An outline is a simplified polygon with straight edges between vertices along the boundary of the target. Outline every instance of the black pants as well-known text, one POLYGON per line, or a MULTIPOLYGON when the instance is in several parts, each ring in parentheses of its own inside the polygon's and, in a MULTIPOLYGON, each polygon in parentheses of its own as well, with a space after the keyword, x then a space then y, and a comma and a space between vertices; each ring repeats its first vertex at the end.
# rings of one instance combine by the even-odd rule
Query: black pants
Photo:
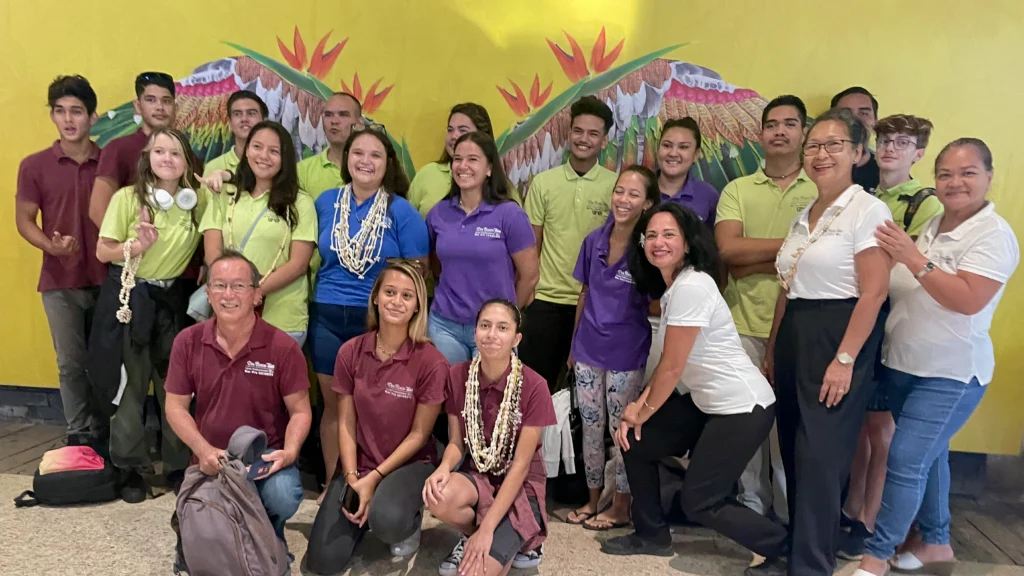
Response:
POLYGON ((325 575, 343 572, 367 530, 372 531, 385 544, 396 544, 410 537, 421 527, 423 506, 422 491, 426 480, 435 469, 432 465, 420 461, 404 465, 390 474, 380 482, 372 498, 367 521, 362 528, 351 523, 341 511, 342 499, 347 485, 339 470, 331 482, 310 531, 305 567, 312 573, 325 575))
POLYGON ((555 391, 561 371, 566 368, 574 331, 576 306, 536 300, 524 310, 523 329, 523 339, 517 351, 522 362, 544 377, 548 384, 550 391, 555 391))
POLYGON ((735 501, 732 497, 733 489, 747 464, 768 436, 774 422, 775 406, 755 407, 751 413, 728 415, 707 415, 695 406, 689 394, 683 395, 673 392, 669 399, 642 427, 639 442, 631 432, 629 450, 622 453, 632 496, 632 515, 637 535, 662 545, 671 544, 671 537, 661 500, 658 464, 665 456, 681 456, 690 451, 690 461, 683 483, 681 505, 688 519, 715 530, 752 551, 767 557, 783 556, 788 535, 785 527, 735 501))
POLYGON ((884 320, 878 321, 856 359, 849 391, 836 407, 828 408, 818 400, 826 370, 837 354, 857 300, 796 300, 788 301, 777 335, 775 355, 775 380, 780 447, 787 477, 792 547, 789 564, 789 575, 813 575, 830 574, 834 571, 836 538, 838 532, 842 487, 849 475, 851 463, 868 404, 874 393, 874 364, 884 331, 884 320))

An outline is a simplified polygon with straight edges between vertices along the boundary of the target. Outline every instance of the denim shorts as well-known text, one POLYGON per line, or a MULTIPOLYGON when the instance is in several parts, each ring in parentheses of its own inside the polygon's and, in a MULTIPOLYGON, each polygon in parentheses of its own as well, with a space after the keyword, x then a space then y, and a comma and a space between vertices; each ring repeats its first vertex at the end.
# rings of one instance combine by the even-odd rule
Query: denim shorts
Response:
POLYGON ((366 332, 367 322, 367 307, 361 307, 326 304, 313 302, 310 307, 310 318, 308 336, 309 347, 312 364, 316 373, 332 376, 339 349, 347 341, 366 332))

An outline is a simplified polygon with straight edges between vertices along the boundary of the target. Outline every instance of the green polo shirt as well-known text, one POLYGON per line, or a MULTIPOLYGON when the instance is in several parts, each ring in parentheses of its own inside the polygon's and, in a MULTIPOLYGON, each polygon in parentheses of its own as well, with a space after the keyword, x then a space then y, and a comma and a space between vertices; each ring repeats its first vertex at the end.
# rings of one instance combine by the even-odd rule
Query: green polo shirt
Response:
POLYGON ((328 160, 329 147, 325 147, 321 153, 305 159, 298 163, 297 168, 300 189, 308 192, 314 200, 318 198, 320 194, 327 190, 343 187, 341 167, 328 160))
POLYGON ((525 200, 525 210, 532 225, 543 227, 540 257, 540 277, 536 290, 536 299, 558 304, 576 305, 582 285, 572 277, 584 238, 592 231, 605 223, 609 215, 611 196, 618 175, 598 164, 582 176, 578 175, 568 162, 534 177, 525 200))
MULTIPOLYGON (((756 173, 732 181, 724 188, 717 207, 716 222, 732 220, 742 222, 744 238, 780 239, 785 237, 794 218, 818 196, 816 185, 802 171, 785 191, 780 188, 759 169, 756 173)), ((730 277, 724 295, 740 334, 764 338, 769 337, 776 303, 780 289, 776 274, 754 274, 738 280, 730 277)))
POLYGON ((204 177, 209 175, 216 170, 225 170, 235 175, 238 166, 240 163, 240 159, 236 154, 233 145, 226 153, 211 160, 205 164, 204 177))
MULTIPOLYGON (((894 222, 902 227, 904 218, 911 198, 925 186, 915 179, 912 179, 885 191, 880 184, 875 191, 876 196, 888 206, 892 214, 894 222), (901 196, 908 197, 901 200, 901 196)), ((906 230, 909 235, 916 238, 930 219, 943 213, 944 209, 938 198, 933 195, 922 202, 917 211, 914 215, 910 225, 906 230)))

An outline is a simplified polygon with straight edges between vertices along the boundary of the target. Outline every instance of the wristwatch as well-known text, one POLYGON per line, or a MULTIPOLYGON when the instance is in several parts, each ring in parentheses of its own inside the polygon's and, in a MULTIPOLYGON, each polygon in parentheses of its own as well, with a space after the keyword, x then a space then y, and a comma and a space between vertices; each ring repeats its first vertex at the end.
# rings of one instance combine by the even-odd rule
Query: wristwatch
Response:
POLYGON ((839 363, 845 366, 849 366, 853 365, 855 360, 852 356, 845 352, 840 352, 835 356, 839 363))
POLYGON ((936 265, 932 261, 928 261, 923 267, 920 271, 915 274, 915 278, 919 279, 936 269, 936 265))

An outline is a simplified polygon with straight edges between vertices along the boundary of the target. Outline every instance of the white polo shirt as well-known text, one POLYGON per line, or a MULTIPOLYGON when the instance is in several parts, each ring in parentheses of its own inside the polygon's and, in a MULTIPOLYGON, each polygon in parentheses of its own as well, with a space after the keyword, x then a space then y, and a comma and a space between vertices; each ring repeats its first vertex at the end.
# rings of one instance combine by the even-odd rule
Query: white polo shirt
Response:
POLYGON ((692 348, 681 378, 681 384, 690 391, 693 402, 703 413, 721 415, 750 413, 756 406, 766 407, 776 402, 773 391, 765 378, 743 350, 731 313, 715 282, 708 274, 687 268, 678 275, 661 299, 662 314, 657 338, 663 347, 667 326, 699 327, 700 331, 692 348))
MULTIPOLYGON (((855 267, 855 255, 864 250, 878 246, 875 234, 877 227, 892 219, 891 212, 884 202, 866 192, 858 185, 854 184, 844 191, 835 202, 824 211, 815 226, 823 226, 836 210, 843 209, 829 227, 816 241, 807 248, 797 262, 794 276, 789 282, 788 298, 795 298, 818 300, 859 298, 860 292, 855 267)), ((779 268, 787 279, 797 250, 803 245, 811 233, 808 226, 810 209, 820 200, 815 200, 804 209, 791 224, 789 234, 780 253, 779 268)))
MULTIPOLYGON (((940 305, 924 288, 913 275, 920 270, 910 270, 900 263, 892 271, 890 281, 891 311, 886 324, 886 333, 883 345, 883 364, 893 369, 920 377, 935 377, 948 378, 967 383, 976 377, 983 386, 991 381, 995 366, 994 353, 989 331, 994 312, 1003 294, 1005 285, 979 313, 969 316, 954 312, 940 305)), ((1020 258, 1018 242, 1009 224, 995 212, 994 204, 990 203, 951 232, 938 233, 941 216, 934 217, 922 231, 916 244, 921 253, 944 271, 953 274, 962 271, 973 273, 1005 284, 1019 263, 1020 258)))

